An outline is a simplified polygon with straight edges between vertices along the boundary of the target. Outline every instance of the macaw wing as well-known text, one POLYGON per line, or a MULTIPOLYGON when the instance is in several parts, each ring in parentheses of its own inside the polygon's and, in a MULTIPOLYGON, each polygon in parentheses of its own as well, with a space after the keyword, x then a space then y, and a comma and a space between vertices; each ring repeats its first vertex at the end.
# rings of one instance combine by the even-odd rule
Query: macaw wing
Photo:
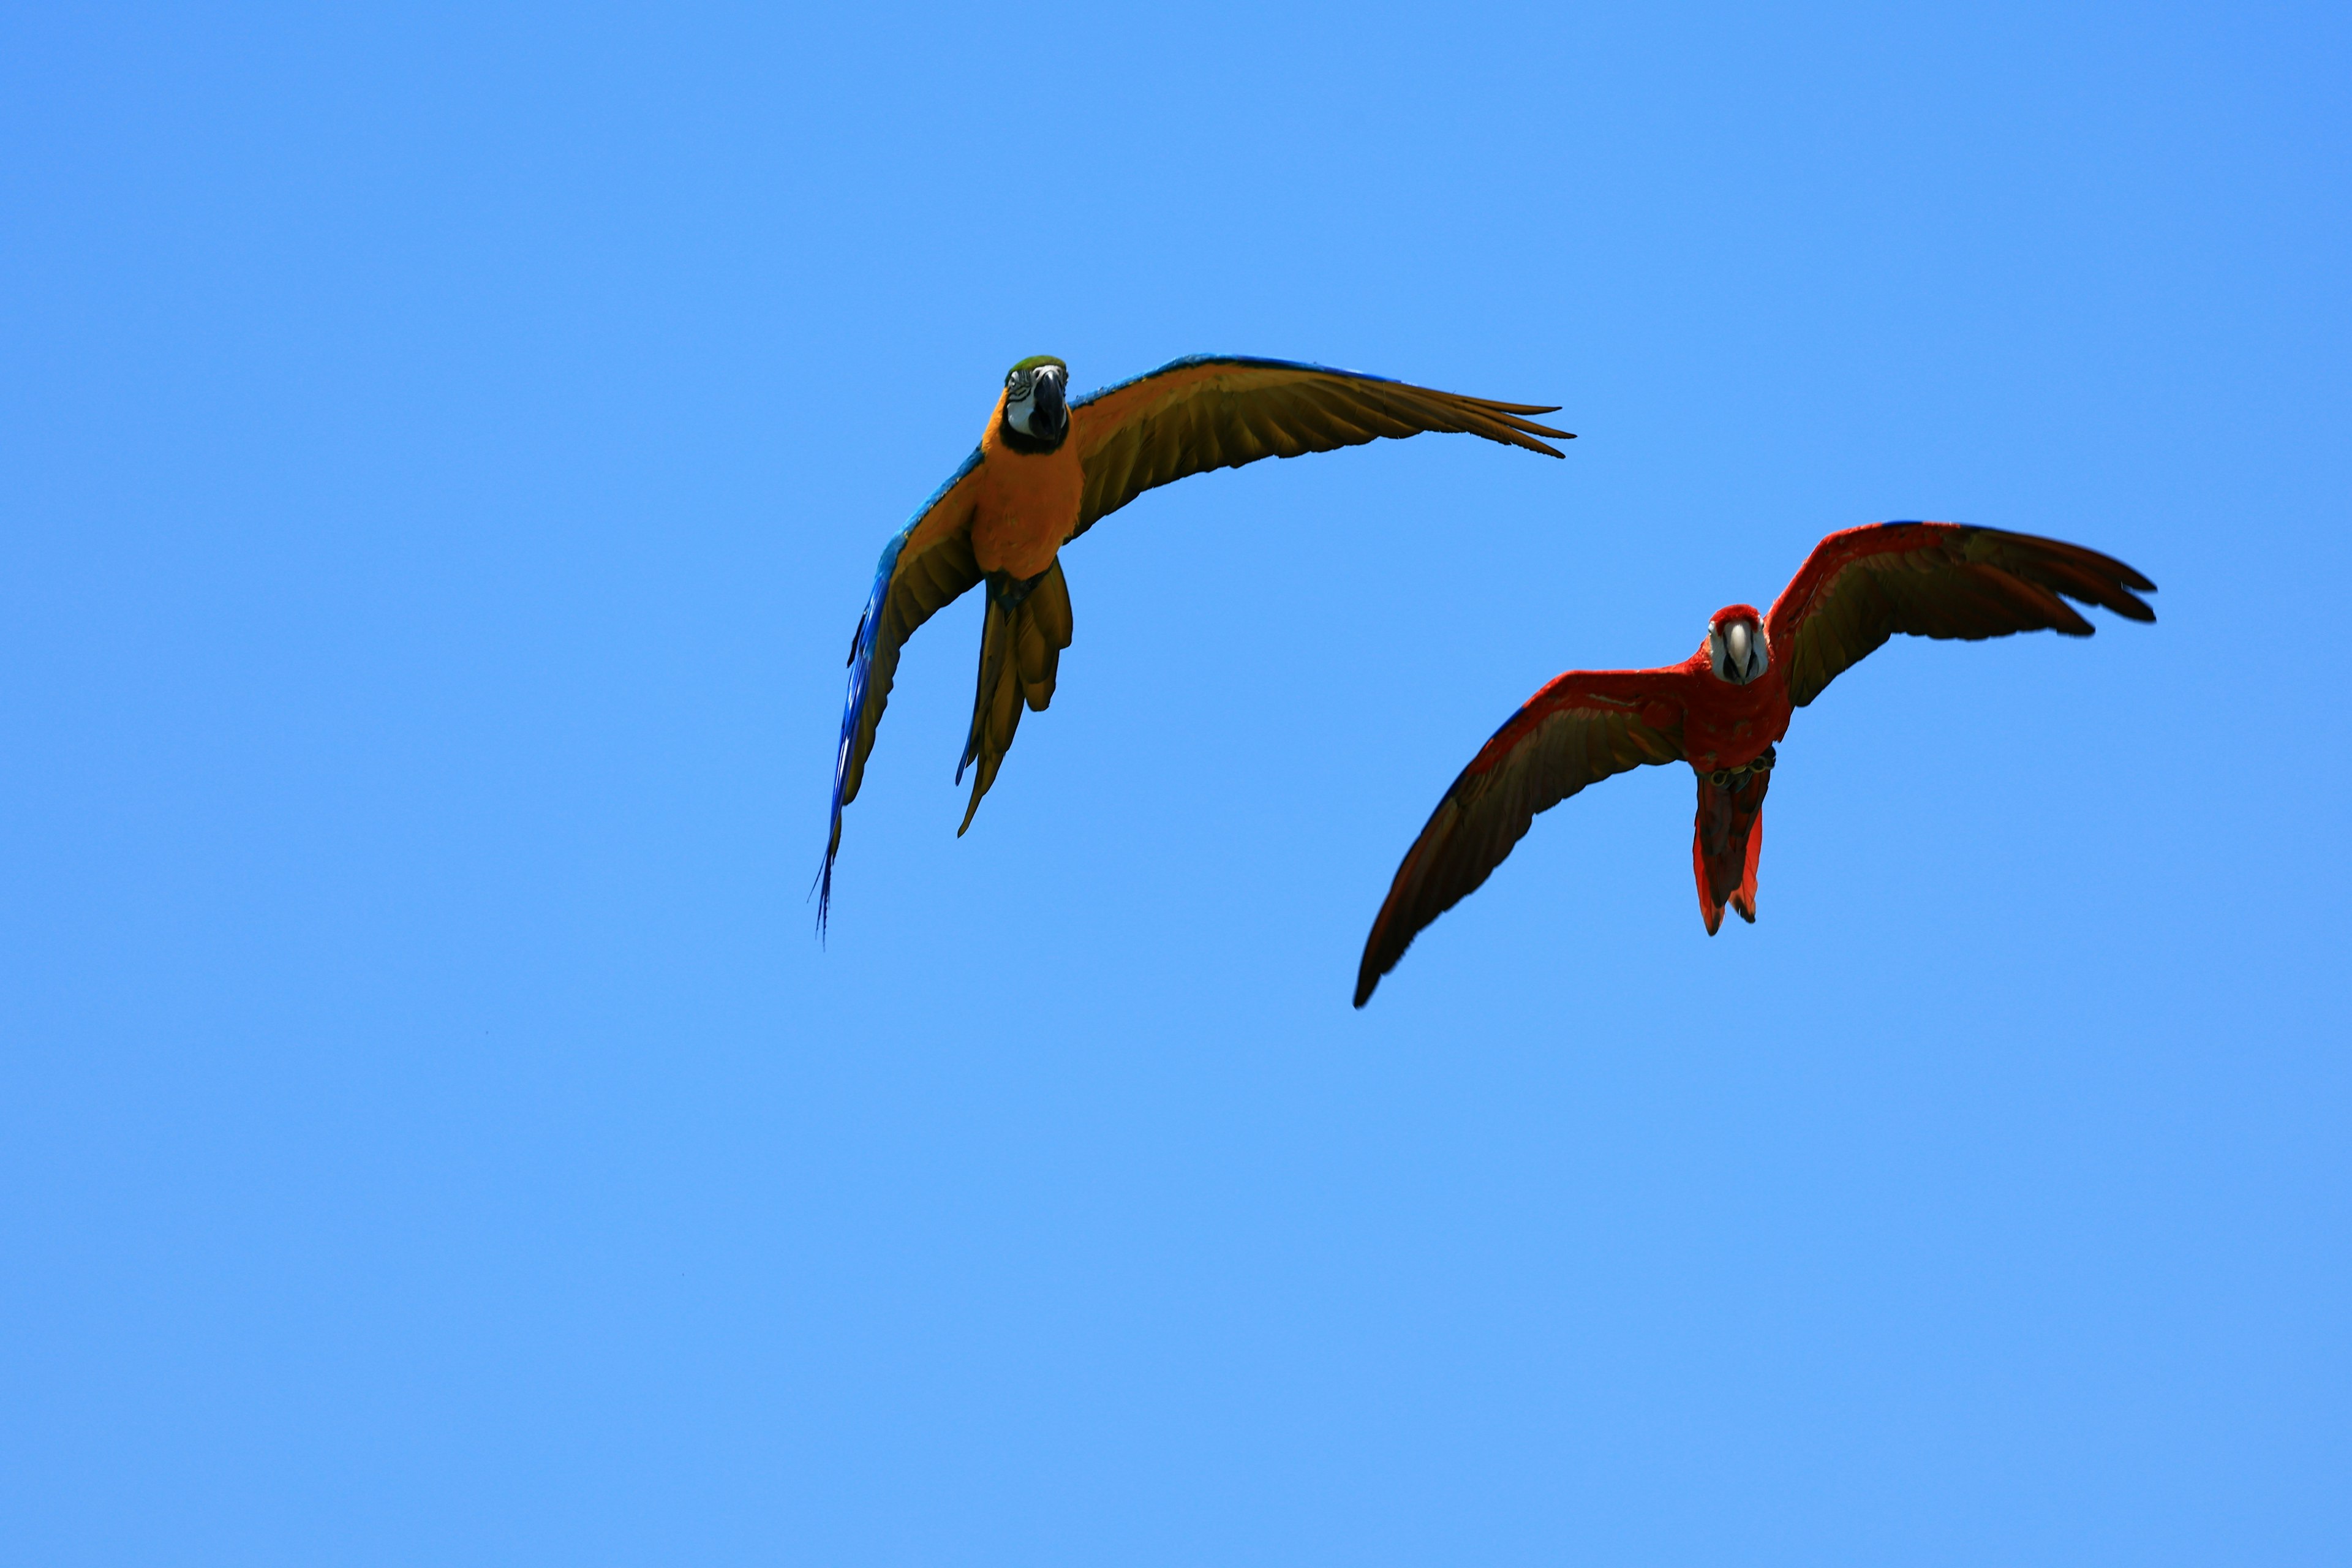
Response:
POLYGON ((1431 432, 1468 433, 1556 457, 1563 455, 1538 437, 1572 437, 1524 417, 1553 409, 1465 396, 1354 373, 1272 359, 1204 355, 1181 359, 1138 378, 1091 394, 1072 405, 1073 432, 1086 476, 1077 533, 1148 489, 1212 469, 1431 432))
POLYGON ((1941 638, 1979 639, 2042 628, 2087 637, 2095 628, 2066 599, 2100 605, 2130 619, 2153 622, 2155 612, 2131 591, 2154 592, 2154 584, 2129 565, 2083 547, 2036 536, 1955 524, 1909 521, 1870 525, 1831 534, 1817 546, 1766 616, 1771 660, 1786 668, 1790 701, 1799 708, 1809 704, 1840 674, 1898 633, 1941 638))
POLYGON ((1684 702, 1676 686, 1691 678, 1671 669, 1566 673, 1544 687, 1495 733, 1451 785, 1402 863, 1366 942, 1353 1004, 1363 1007, 1380 979, 1395 965, 1420 931, 1482 884, 1528 831, 1535 816, 1594 783, 1641 765, 1682 760, 1684 702))
POLYGON ((884 548, 871 592, 850 648, 849 680, 835 768, 829 838, 820 869, 819 925, 822 930, 829 909, 831 874, 841 838, 843 808, 856 795, 905 640, 931 615, 982 580, 970 536, 982 454, 977 448, 884 548))

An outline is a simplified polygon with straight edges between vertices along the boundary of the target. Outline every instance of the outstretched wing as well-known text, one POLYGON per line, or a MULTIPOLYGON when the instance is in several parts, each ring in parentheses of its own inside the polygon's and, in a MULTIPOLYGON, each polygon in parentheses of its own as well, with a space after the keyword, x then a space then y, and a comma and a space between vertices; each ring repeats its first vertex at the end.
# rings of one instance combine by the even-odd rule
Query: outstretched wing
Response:
POLYGON ((1766 620, 1770 658, 1786 670, 1791 704, 1805 707, 1841 673, 1897 633, 1943 638, 1979 639, 2042 628, 2085 637, 2095 629, 2066 600, 2097 604, 2130 619, 2152 623, 2155 612, 2131 591, 2155 592, 2154 584, 2120 561, 2076 545, 2036 536, 1948 523, 1905 521, 1870 525, 1831 534, 1819 544, 1771 608, 1766 620))
POLYGON ((1641 765, 1682 760, 1684 703, 1679 686, 1694 678, 1679 670, 1659 669, 1565 673, 1539 690, 1489 740, 1450 787, 1400 866, 1364 948, 1353 1002, 1360 1009, 1422 929, 1481 885, 1529 828, 1533 816, 1598 781, 1641 765))
POLYGON ((1469 433, 1558 458, 1563 455, 1538 437, 1574 437, 1524 417, 1552 411, 1551 406, 1509 404, 1440 392, 1370 375, 1273 359, 1202 355, 1181 359, 1140 377, 1093 393, 1072 405, 1073 434, 1086 475, 1078 533, 1150 489, 1212 469, 1431 432, 1469 433))
POLYGON ((819 873, 819 928, 824 928, 829 909, 831 874, 840 844, 843 809, 856 795, 905 640, 932 614, 982 581, 970 537, 982 454, 977 448, 884 548, 869 598, 850 647, 849 679, 834 775, 830 834, 819 873))

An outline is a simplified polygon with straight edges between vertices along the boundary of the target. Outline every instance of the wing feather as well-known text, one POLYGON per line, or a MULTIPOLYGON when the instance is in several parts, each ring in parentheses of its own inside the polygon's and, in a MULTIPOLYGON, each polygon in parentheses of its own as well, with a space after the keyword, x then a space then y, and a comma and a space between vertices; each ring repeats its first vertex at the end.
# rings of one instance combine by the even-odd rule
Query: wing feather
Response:
POLYGON ((970 537, 982 454, 977 448, 885 546, 866 608, 850 647, 850 673, 834 774, 829 837, 819 872, 819 927, 824 928, 829 910, 831 876, 841 839, 843 810, 856 795, 906 639, 932 615, 982 580, 970 537))
POLYGON ((1192 356, 1083 398, 1073 405, 1073 430, 1086 475, 1078 533, 1150 489, 1212 469, 1431 432, 1466 433, 1556 457, 1563 455, 1538 437, 1573 437, 1528 418, 1553 409, 1465 396, 1354 373, 1294 362, 1232 356, 1192 356))
POLYGON ((1937 522, 1889 522, 1844 531, 1822 540, 1774 605, 1766 620, 1771 658, 1787 670, 1791 704, 1807 706, 1841 673, 1898 634, 1971 640, 2042 629, 2087 637, 2095 627, 2067 599, 2098 605, 2133 620, 2154 621, 2154 612, 2137 594, 2155 592, 2155 585, 2129 565, 2081 546, 2032 535, 1937 522))
POLYGON ((1393 968, 1420 931, 1485 881, 1529 829, 1534 816, 1594 783, 1641 765, 1681 761, 1684 705, 1678 687, 1691 677, 1675 669, 1640 671, 1570 672, 1548 684, 1494 734, 1449 788, 1402 861, 1368 938, 1360 966, 1354 1005, 1363 1006, 1381 977, 1393 968))

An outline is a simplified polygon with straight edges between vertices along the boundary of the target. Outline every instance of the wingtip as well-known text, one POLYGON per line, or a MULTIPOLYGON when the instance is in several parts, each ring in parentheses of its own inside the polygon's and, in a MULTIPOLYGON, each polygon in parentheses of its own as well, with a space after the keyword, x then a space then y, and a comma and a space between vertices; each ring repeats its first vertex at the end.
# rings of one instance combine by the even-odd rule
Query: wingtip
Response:
POLYGON ((1366 950, 1360 961, 1353 1000, 1353 1008, 1362 1010, 1387 972, 1394 967, 1395 959, 1384 965, 1376 964, 1376 942, 1379 933, 1376 930, 1372 940, 1368 940, 1366 950))
POLYGON ((819 906, 817 913, 817 933, 822 941, 828 925, 832 875, 837 858, 842 831, 841 803, 836 795, 834 805, 831 827, 825 850, 822 854, 818 870, 813 880, 810 895, 815 897, 819 906))

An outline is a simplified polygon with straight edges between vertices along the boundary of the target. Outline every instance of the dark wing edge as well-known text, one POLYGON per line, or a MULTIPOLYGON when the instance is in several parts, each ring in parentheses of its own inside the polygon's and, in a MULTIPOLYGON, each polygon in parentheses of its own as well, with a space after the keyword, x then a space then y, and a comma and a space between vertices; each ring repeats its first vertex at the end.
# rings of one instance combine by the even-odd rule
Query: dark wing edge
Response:
POLYGON ((1273 457, 1286 458, 1423 433, 1467 433, 1557 458, 1564 455, 1539 437, 1573 438, 1572 434, 1536 423, 1527 416, 1554 412, 1554 405, 1520 405, 1441 392, 1386 378, 1304 363, 1249 356, 1192 355, 1074 402, 1073 423, 1082 434, 1085 489, 1076 534, 1149 489, 1189 476, 1273 457), (1201 384, 1223 376, 1244 382, 1202 395, 1201 384))
POLYGON ((1673 673, 1665 671, 1571 672, 1550 682, 1495 733, 1449 788, 1400 866, 1365 942, 1353 1002, 1363 1008, 1381 977, 1392 970, 1422 930, 1483 883, 1529 829, 1534 816, 1595 783, 1642 765, 1682 761, 1682 702, 1672 694, 1673 673))
POLYGON ((1897 521, 1843 531, 1821 541, 1766 617, 1770 657, 1785 666, 1791 705, 1808 706, 1836 677, 1897 634, 1973 640, 2045 628, 2076 637, 2093 636, 2094 626, 2067 600, 2101 605, 2128 619, 2152 623, 2155 611, 2135 594, 2156 592, 2154 584, 2126 563, 2081 546, 2034 535, 1950 523, 1897 521))
POLYGON ((886 545, 849 653, 849 678, 833 777, 829 835, 816 879, 818 933, 822 936, 828 921, 832 876, 840 844, 844 807, 856 797, 893 681, 899 653, 907 637, 936 611, 980 582, 982 574, 972 555, 967 517, 928 531, 924 544, 909 556, 908 544, 981 464, 982 453, 977 447, 886 545))

